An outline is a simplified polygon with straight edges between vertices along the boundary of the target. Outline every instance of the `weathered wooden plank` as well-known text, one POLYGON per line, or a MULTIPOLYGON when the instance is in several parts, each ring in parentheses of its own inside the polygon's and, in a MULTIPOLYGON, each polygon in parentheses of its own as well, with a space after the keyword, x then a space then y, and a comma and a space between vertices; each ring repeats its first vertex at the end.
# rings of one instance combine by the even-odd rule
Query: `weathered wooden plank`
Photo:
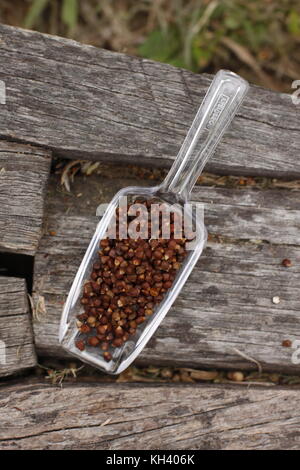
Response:
POLYGON ((275 388, 271 389, 248 389, 237 387, 212 386, 162 385, 120 385, 112 384, 66 385, 62 388, 44 384, 17 385, 0 387, 0 446, 2 450, 26 449, 35 450, 96 449, 101 450, 178 449, 250 449, 299 449, 300 401, 299 390, 275 388))
POLYGON ((282 190, 274 189, 266 190, 248 189, 244 190, 238 189, 204 187, 195 189, 192 199, 198 202, 203 202, 205 213, 205 221, 211 234, 220 234, 226 237, 243 240, 254 239, 261 239, 273 244, 300 245, 299 233, 300 225, 300 195, 299 191, 282 190))
MULTIPOLYGON (((300 208, 299 204, 300 192, 293 190, 275 189, 261 190, 254 188, 234 188, 203 186, 196 186, 193 191, 192 196, 193 201, 204 205, 205 222, 211 234, 242 240, 261 239, 274 244, 296 245, 300 244, 299 234, 300 228, 300 208)), ((127 186, 149 186, 155 184, 152 180, 143 180, 130 175, 130 171, 113 167, 100 169, 100 175, 93 175, 88 177, 80 176, 76 177, 73 185, 71 194, 63 193, 56 189, 55 176, 51 179, 47 204, 47 214, 66 213, 71 216, 95 216, 98 204, 105 202, 109 202, 118 190, 127 186)), ((48 223, 49 229, 51 229, 51 223, 48 223)))
POLYGON ((21 253, 32 255, 35 253, 41 233, 45 190, 50 168, 51 157, 50 151, 27 145, 23 145, 4 141, 0 141, 0 251, 21 253))
MULTIPOLYGON (((155 166, 169 166, 175 156, 211 80, 210 76, 196 74, 164 64, 99 49, 65 39, 0 25, 0 79, 5 80, 7 92, 7 105, 1 106, 1 137, 43 145, 71 158, 79 155, 88 159, 103 159, 144 163, 155 166)), ((208 170, 227 173, 300 177, 300 163, 298 157, 300 147, 299 128, 299 108, 293 104, 290 95, 273 92, 253 86, 230 130, 219 147, 215 156, 208 164, 208 170)))
MULTIPOLYGON (((147 347, 138 359, 138 363, 152 363, 199 367, 252 368, 257 366, 237 354, 237 349, 261 362, 264 368, 270 370, 299 371, 299 365, 292 363, 293 349, 281 346, 283 341, 299 339, 299 277, 300 247, 291 245, 296 242, 296 228, 291 230, 291 239, 282 229, 279 217, 284 217, 282 225, 286 229, 288 223, 299 225, 299 212, 296 208, 297 192, 269 190, 259 192, 250 189, 238 190, 217 188, 197 187, 192 199, 211 201, 206 208, 206 221, 210 233, 229 236, 234 239, 226 243, 210 242, 179 298, 147 347), (294 264, 289 270, 280 264, 284 258, 290 258, 294 264), (272 297, 279 295, 282 301, 276 305, 272 302, 272 297), (254 238, 263 238, 264 242, 244 241, 254 238), (285 240, 285 245, 268 243, 285 240)), ((96 217, 92 216, 98 203, 110 197, 116 185, 126 185, 130 181, 115 182, 95 177, 90 177, 85 181, 77 179, 72 196, 64 196, 51 186, 47 222, 48 232, 43 236, 36 258, 34 288, 39 319, 35 321, 34 328, 37 347, 41 354, 61 356, 65 354, 59 348, 57 337, 60 316, 63 305, 74 276, 97 223, 96 217), (82 194, 81 198, 76 197, 77 190, 82 194)))
POLYGON ((7 376, 22 370, 36 365, 36 357, 33 342, 32 328, 30 320, 26 287, 24 279, 5 277, 0 277, 0 371, 0 377, 7 376))

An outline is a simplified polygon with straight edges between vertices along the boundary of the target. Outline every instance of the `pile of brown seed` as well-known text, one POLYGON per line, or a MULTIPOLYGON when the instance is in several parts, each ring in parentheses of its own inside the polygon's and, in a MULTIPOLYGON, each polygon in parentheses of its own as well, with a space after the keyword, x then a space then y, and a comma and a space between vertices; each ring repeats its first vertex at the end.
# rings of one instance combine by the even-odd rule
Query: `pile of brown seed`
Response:
MULTIPOLYGON (((121 347, 131 336, 135 335, 138 326, 154 313, 155 308, 162 300, 165 294, 172 285, 186 253, 185 247, 186 239, 174 239, 174 226, 171 219, 175 215, 171 213, 170 239, 141 239, 122 239, 118 238, 112 239, 107 238, 100 241, 99 259, 94 264, 90 279, 85 283, 81 302, 84 312, 77 316, 77 325, 80 334, 76 340, 76 347, 82 351, 88 345, 103 351, 103 356, 107 361, 111 361, 112 355, 109 351, 111 347, 121 347)), ((116 224, 118 229, 120 209, 116 209, 116 224)), ((137 201, 144 204, 149 208, 152 201, 137 201)), ((150 230, 151 224, 149 214, 148 224, 150 230)), ((127 206, 127 213, 132 203, 127 206)))

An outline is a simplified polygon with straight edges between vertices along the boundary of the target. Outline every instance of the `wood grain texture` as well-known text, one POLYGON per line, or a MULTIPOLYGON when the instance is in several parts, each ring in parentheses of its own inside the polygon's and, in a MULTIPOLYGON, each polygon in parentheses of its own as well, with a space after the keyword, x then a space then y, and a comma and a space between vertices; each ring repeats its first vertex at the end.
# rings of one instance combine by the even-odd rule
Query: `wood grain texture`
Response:
POLYGON ((299 427, 300 423, 300 399, 299 390, 288 389, 248 389, 236 387, 171 385, 172 386, 100 384, 86 385, 65 385, 61 388, 45 384, 17 385, 0 387, 0 450, 10 449, 53 450, 105 449, 109 450, 168 449, 224 449, 250 449, 299 449, 300 441, 299 427))
MULTIPOLYGON (((193 194, 193 200, 207 200, 206 221, 209 232, 232 237, 225 243, 210 242, 179 297, 152 339, 136 361, 141 364, 164 364, 199 367, 242 368, 247 369, 256 368, 255 364, 244 359, 237 353, 237 349, 259 361, 266 370, 299 371, 299 366, 292 363, 293 348, 282 347, 282 341, 299 339, 300 311, 299 271, 300 247, 295 245, 297 228, 284 231, 288 223, 296 227, 299 222, 299 212, 296 207, 297 192, 272 190, 260 191, 249 189, 238 190, 219 188, 198 187, 193 194), (280 264, 284 258, 290 258, 294 264, 288 270, 280 264), (272 301, 273 296, 280 296, 281 302, 276 306, 272 301), (285 217, 288 222, 280 224, 280 217, 285 217), (285 244, 274 243, 285 240, 285 244)), ((57 339, 59 321, 63 305, 75 274, 97 224, 95 213, 96 204, 110 197, 116 186, 126 185, 129 181, 112 182, 105 179, 89 177, 88 184, 84 179, 75 183, 74 194, 65 196, 55 190, 54 178, 51 183, 46 225, 49 230, 42 238, 35 264, 34 293, 39 318, 34 324, 37 348, 42 355, 64 356, 57 339), (78 190, 81 198, 75 197, 78 190)))
POLYGON ((24 279, 5 277, 0 277, 0 377, 11 375, 26 368, 32 367, 36 365, 36 358, 33 340, 32 330, 28 305, 27 292, 24 279))
POLYGON ((33 255, 36 251, 41 234, 45 191, 50 169, 51 156, 49 151, 31 146, 2 141, 0 139, 0 251, 5 252, 12 252, 33 255))
MULTIPOLYGON (((46 146, 58 153, 73 158, 79 156, 89 159, 101 159, 118 162, 126 161, 166 167, 172 162, 188 129, 211 80, 211 76, 199 75, 164 64, 99 49, 69 40, 1 25, 0 30, 0 79, 5 80, 7 92, 7 104, 1 106, 0 137, 46 146)), ((300 177, 299 152, 300 148, 299 125, 300 108, 293 104, 290 96, 252 86, 242 108, 207 167, 209 171, 234 174, 270 175, 288 177, 300 177)))

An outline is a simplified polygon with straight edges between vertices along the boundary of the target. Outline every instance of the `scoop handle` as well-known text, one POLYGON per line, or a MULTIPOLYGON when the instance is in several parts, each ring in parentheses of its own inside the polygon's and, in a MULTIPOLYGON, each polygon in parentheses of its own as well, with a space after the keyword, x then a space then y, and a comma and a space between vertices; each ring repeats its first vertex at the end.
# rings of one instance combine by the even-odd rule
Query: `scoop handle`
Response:
POLYGON ((173 193, 177 198, 185 200, 189 198, 189 194, 201 173, 208 159, 213 153, 222 136, 234 117, 248 90, 249 86, 248 82, 233 72, 225 70, 220 70, 215 76, 196 115, 189 131, 183 143, 176 159, 160 188, 163 193, 173 193))

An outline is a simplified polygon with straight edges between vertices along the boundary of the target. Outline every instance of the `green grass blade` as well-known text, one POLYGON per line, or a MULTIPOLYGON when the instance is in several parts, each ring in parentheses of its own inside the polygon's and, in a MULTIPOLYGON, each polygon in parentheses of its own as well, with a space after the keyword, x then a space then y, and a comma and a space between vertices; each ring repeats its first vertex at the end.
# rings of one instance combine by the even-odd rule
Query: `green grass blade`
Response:
POLYGON ((26 28, 30 29, 34 27, 37 21, 47 6, 49 2, 49 0, 33 0, 24 20, 23 26, 26 28))
POLYGON ((69 34, 76 26, 78 21, 79 9, 78 0, 63 0, 61 15, 61 18, 64 24, 68 27, 69 31, 69 34))

